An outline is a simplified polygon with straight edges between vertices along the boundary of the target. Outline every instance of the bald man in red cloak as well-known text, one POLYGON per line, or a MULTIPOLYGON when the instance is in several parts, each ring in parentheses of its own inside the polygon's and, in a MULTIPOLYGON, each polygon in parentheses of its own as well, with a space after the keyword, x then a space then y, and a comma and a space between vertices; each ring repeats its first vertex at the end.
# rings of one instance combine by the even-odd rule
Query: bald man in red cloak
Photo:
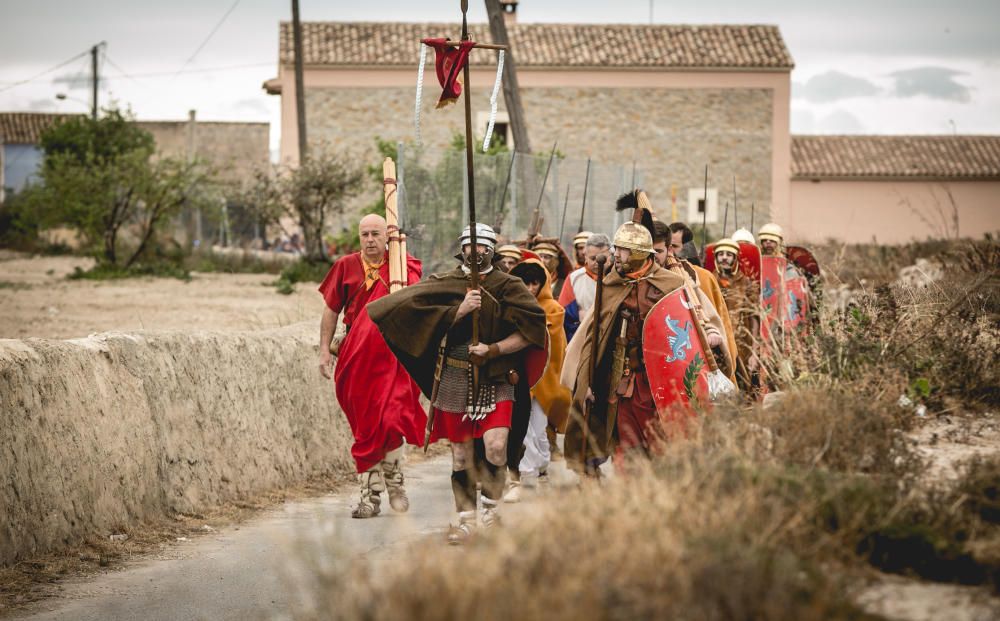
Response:
MULTIPOLYGON (((368 303, 389 294, 389 276, 386 221, 380 215, 368 214, 359 223, 360 251, 342 257, 333 265, 319 288, 326 303, 321 324, 319 368, 323 377, 334 380, 337 398, 350 424, 355 440, 352 450, 361 486, 361 501, 352 511, 352 518, 373 518, 380 513, 381 491, 387 491, 391 508, 403 513, 410 507, 403 483, 402 462, 404 442, 420 445, 427 418, 419 402, 420 390, 389 349, 381 334, 364 309, 368 303), (333 339, 340 313, 347 331, 344 339, 333 339), (338 357, 332 377, 330 371, 333 356, 338 357)), ((407 284, 418 282, 421 276, 421 262, 407 255, 407 284)))

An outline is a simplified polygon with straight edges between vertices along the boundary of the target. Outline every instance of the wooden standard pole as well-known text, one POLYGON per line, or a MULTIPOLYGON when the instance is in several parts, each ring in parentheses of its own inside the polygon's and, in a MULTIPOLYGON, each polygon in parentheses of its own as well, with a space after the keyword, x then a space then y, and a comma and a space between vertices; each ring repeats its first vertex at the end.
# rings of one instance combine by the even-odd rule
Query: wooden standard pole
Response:
POLYGON ((394 161, 387 156, 383 163, 383 184, 385 208, 385 215, 387 226, 389 263, 389 288, 390 294, 398 291, 405 286, 405 271, 401 271, 401 244, 397 203, 397 190, 396 169, 394 161))

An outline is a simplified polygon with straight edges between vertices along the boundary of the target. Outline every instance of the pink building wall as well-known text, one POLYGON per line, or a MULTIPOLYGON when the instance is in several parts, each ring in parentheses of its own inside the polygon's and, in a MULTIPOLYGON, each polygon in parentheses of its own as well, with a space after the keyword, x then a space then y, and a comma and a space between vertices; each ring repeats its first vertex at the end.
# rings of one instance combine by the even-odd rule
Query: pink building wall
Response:
MULTIPOLYGON (((518 71, 519 85, 525 89, 545 87, 552 88, 598 87, 632 89, 656 88, 691 89, 718 88, 759 88, 772 90, 771 206, 772 220, 785 224, 790 217, 789 176, 791 168, 790 101, 790 69, 770 70, 765 69, 743 70, 580 70, 523 68, 518 71)), ((305 88, 353 88, 416 87, 416 68, 328 67, 306 66, 304 70, 305 88)), ((291 66, 280 65, 277 80, 281 89, 281 131, 280 158, 283 163, 297 164, 297 135, 294 74, 291 66)), ((493 84, 495 70, 473 68, 471 79, 473 84, 493 84)), ((431 63, 425 80, 425 97, 434 95, 434 79, 431 63)))
POLYGON ((899 244, 930 238, 981 237, 986 233, 1000 233, 1000 180, 981 181, 927 180, 813 180, 795 179, 790 182, 791 216, 786 222, 786 239, 790 242, 821 242, 831 239, 848 243, 869 243, 899 244))

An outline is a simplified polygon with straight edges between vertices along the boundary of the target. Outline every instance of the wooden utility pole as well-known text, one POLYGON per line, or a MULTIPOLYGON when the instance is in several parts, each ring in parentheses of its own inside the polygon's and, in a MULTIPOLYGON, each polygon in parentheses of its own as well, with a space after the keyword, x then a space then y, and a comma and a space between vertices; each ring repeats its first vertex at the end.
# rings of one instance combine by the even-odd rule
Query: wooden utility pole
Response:
POLYGON ((92 103, 91 107, 92 116, 92 120, 96 121, 98 117, 98 96, 99 84, 98 61, 98 51, 100 44, 96 44, 91 49, 92 81, 92 103))
POLYGON ((293 34, 295 86, 298 144, 298 157, 299 165, 303 164, 307 155, 306 119, 305 114, 303 64, 302 35, 298 0, 292 0, 293 34))
POLYGON ((503 9, 500 4, 499 0, 485 0, 485 4, 488 15, 490 31, 494 43, 506 47, 502 80, 504 96, 513 136, 515 152, 528 154, 532 152, 518 85, 514 55, 509 43, 503 9))

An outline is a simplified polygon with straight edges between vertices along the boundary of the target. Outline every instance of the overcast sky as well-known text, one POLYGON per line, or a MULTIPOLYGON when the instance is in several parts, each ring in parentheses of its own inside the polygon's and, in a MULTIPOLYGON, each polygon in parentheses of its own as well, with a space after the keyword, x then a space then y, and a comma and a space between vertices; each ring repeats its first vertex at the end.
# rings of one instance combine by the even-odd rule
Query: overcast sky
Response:
MULTIPOLYGON (((805 133, 1000 133, 1000 0, 846 0, 817 2, 786 0, 672 2, 654 0, 653 22, 686 24, 759 23, 778 24, 797 66, 793 71, 792 132, 805 133)), ((6 0, 0 27, 0 110, 85 112, 89 104, 89 54, 24 84, 16 85, 81 53, 97 42, 106 41, 101 98, 130 106, 140 119, 183 119, 193 107, 201 120, 271 121, 273 146, 277 145, 280 129, 277 97, 264 95, 261 82, 276 75, 278 21, 290 19, 290 0, 174 0, 158 3, 133 0, 6 0), (67 100, 57 101, 56 93, 68 94, 67 100)), ((302 20, 449 21, 458 18, 458 0, 300 0, 302 20)), ((650 0, 521 0, 520 22, 650 23, 650 0)), ((471 0, 471 20, 486 21, 482 2, 471 0)))

